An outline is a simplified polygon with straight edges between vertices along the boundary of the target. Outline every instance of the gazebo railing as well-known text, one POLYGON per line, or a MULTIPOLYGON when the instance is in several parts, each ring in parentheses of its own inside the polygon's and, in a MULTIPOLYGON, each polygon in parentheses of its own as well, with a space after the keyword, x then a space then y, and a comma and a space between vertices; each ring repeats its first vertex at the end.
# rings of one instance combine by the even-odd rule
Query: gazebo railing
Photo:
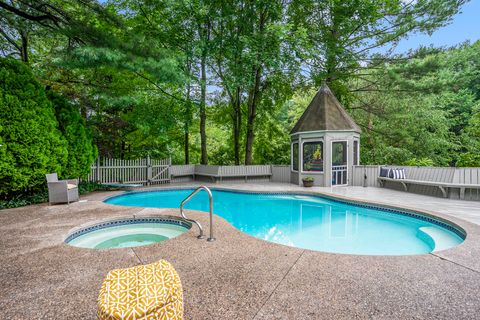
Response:
POLYGON ((347 183, 347 165, 341 165, 337 166, 332 166, 332 185, 346 185, 347 183))

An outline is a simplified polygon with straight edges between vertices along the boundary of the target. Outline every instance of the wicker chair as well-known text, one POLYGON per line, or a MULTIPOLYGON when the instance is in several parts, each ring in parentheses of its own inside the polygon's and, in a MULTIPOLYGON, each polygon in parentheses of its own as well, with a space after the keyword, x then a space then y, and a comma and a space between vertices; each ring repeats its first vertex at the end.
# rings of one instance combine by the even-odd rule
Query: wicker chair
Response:
POLYGON ((62 180, 59 181, 56 172, 51 174, 46 174, 46 178, 48 186, 48 191, 50 204, 57 203, 65 203, 69 204, 70 202, 79 200, 78 183, 78 179, 62 180))

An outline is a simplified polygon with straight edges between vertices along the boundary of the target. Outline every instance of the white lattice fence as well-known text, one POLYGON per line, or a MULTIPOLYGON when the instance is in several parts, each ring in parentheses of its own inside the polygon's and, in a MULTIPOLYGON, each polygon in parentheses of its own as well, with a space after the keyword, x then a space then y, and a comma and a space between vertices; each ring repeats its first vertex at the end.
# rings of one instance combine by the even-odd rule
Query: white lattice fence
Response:
POLYGON ((147 158, 144 159, 128 160, 105 158, 99 159, 92 166, 89 174, 87 180, 105 184, 112 183, 130 183, 157 184, 166 183, 170 182, 170 173, 171 159, 162 159, 160 160, 147 158))

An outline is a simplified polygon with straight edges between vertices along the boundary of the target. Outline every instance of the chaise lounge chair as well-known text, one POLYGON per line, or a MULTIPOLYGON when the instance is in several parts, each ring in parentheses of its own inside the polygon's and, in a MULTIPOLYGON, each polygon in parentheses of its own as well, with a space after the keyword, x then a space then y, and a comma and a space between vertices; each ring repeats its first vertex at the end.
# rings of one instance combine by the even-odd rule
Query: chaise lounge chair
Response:
POLYGON ((78 179, 62 180, 58 180, 58 177, 56 173, 46 174, 46 178, 48 186, 49 202, 50 204, 57 203, 65 203, 69 204, 70 202, 79 200, 78 183, 78 179))

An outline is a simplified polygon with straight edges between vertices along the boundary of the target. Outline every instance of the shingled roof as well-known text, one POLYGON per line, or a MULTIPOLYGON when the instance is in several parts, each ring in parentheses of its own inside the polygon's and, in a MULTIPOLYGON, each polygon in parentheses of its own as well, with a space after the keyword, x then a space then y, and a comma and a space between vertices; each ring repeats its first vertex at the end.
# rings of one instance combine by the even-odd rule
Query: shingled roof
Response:
POLYGON ((354 131, 360 133, 361 129, 348 114, 333 94, 330 89, 326 84, 323 84, 307 108, 289 134, 291 134, 302 132, 332 130, 341 130, 354 131))

